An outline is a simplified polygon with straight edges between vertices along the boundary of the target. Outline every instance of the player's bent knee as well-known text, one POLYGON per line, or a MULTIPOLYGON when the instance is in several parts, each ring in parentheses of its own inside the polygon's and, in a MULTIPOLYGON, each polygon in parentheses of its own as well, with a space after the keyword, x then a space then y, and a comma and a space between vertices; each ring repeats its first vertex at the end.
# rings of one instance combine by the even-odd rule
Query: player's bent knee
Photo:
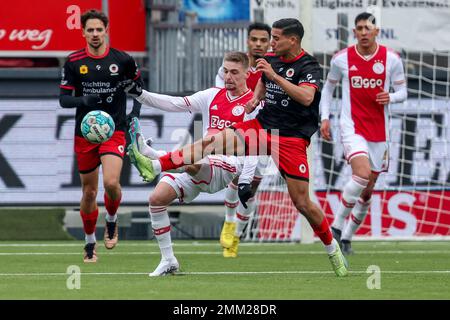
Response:
POLYGON ((161 195, 155 192, 153 192, 149 198, 149 202, 150 206, 167 206, 169 205, 171 201, 168 201, 164 195, 161 195))

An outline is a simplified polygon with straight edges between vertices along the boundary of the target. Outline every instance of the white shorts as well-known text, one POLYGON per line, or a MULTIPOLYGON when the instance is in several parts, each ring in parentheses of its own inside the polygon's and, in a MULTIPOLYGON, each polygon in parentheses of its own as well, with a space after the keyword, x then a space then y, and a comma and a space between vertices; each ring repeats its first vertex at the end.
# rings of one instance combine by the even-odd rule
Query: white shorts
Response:
POLYGON ((187 173, 168 173, 159 181, 167 183, 176 191, 180 203, 191 203, 201 192, 210 193, 215 193, 225 188, 241 171, 242 167, 237 160, 236 157, 218 156, 208 156, 207 159, 198 173, 194 177, 187 173))
POLYGON ((389 163, 389 146, 388 142, 371 142, 367 141, 361 136, 357 134, 349 134, 342 137, 342 141, 344 148, 344 156, 348 163, 355 157, 360 156, 366 156, 369 160, 372 171, 376 173, 384 172, 388 171, 389 163))

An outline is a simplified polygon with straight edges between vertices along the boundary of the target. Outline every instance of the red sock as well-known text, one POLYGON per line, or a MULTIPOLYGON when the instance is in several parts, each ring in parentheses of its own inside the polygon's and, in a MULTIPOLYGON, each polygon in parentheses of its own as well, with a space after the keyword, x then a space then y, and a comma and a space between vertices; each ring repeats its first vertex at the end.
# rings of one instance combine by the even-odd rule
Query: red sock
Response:
POLYGON ((325 245, 327 245, 331 244, 333 238, 329 225, 328 221, 326 217, 324 217, 320 225, 312 226, 313 229, 315 233, 321 240, 325 245))
POLYGON ((98 209, 96 209, 96 210, 90 213, 85 213, 81 210, 80 209, 80 214, 83 222, 83 226, 85 234, 92 234, 95 232, 97 219, 98 217, 98 209))
POLYGON ((118 199, 114 200, 111 199, 105 191, 104 196, 104 201, 107 212, 110 216, 114 216, 116 213, 121 201, 121 193, 118 199))
POLYGON ((178 168, 184 165, 185 165, 183 157, 183 153, 181 149, 176 151, 170 152, 163 156, 159 158, 159 159, 161 166, 161 171, 166 171, 178 168))

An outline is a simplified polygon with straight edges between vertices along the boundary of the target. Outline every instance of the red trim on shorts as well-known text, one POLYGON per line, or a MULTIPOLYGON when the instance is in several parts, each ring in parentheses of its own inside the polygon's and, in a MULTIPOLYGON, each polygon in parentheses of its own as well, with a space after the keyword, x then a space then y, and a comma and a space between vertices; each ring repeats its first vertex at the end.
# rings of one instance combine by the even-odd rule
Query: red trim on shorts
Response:
MULTIPOLYGON (((181 203, 185 201, 183 200, 184 196, 184 191, 182 187, 178 185, 176 186, 179 188, 180 192, 181 193, 179 198, 178 198, 181 203)), ((164 176, 164 177, 167 176, 173 180, 176 181, 175 177, 172 175, 168 173, 167 172, 164 176)))
POLYGON ((360 154, 362 153, 367 155, 368 157, 368 153, 364 151, 359 151, 354 153, 352 153, 349 157, 348 156, 346 160, 349 162, 355 155, 360 154))

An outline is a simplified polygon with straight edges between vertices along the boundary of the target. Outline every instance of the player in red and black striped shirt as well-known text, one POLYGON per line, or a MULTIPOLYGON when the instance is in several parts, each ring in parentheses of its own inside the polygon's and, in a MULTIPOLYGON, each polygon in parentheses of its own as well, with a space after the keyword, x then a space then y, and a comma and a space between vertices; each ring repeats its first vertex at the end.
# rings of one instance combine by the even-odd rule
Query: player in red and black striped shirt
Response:
POLYGON ((125 132, 127 125, 127 120, 140 114, 140 104, 135 102, 132 112, 126 117, 126 94, 121 90, 117 90, 117 84, 124 79, 132 79, 141 82, 140 73, 136 63, 133 58, 126 53, 109 47, 106 39, 108 28, 108 18, 102 13, 94 10, 90 10, 81 16, 82 31, 87 43, 85 48, 70 54, 62 70, 62 78, 60 86, 60 105, 64 108, 76 108, 75 140, 74 145, 83 192, 80 207, 80 211, 86 236, 86 241, 84 262, 96 262, 97 258, 95 250, 96 241, 95 232, 98 210, 96 199, 98 190, 99 165, 102 164, 103 182, 105 190, 104 199, 107 212, 106 219, 104 242, 107 249, 111 249, 116 245, 118 238, 117 212, 121 199, 121 188, 119 180, 122 167, 125 144, 125 132), (91 110, 102 110, 111 115, 115 123, 115 132, 109 140, 100 144, 93 144, 83 138, 80 127, 83 117, 91 110))

